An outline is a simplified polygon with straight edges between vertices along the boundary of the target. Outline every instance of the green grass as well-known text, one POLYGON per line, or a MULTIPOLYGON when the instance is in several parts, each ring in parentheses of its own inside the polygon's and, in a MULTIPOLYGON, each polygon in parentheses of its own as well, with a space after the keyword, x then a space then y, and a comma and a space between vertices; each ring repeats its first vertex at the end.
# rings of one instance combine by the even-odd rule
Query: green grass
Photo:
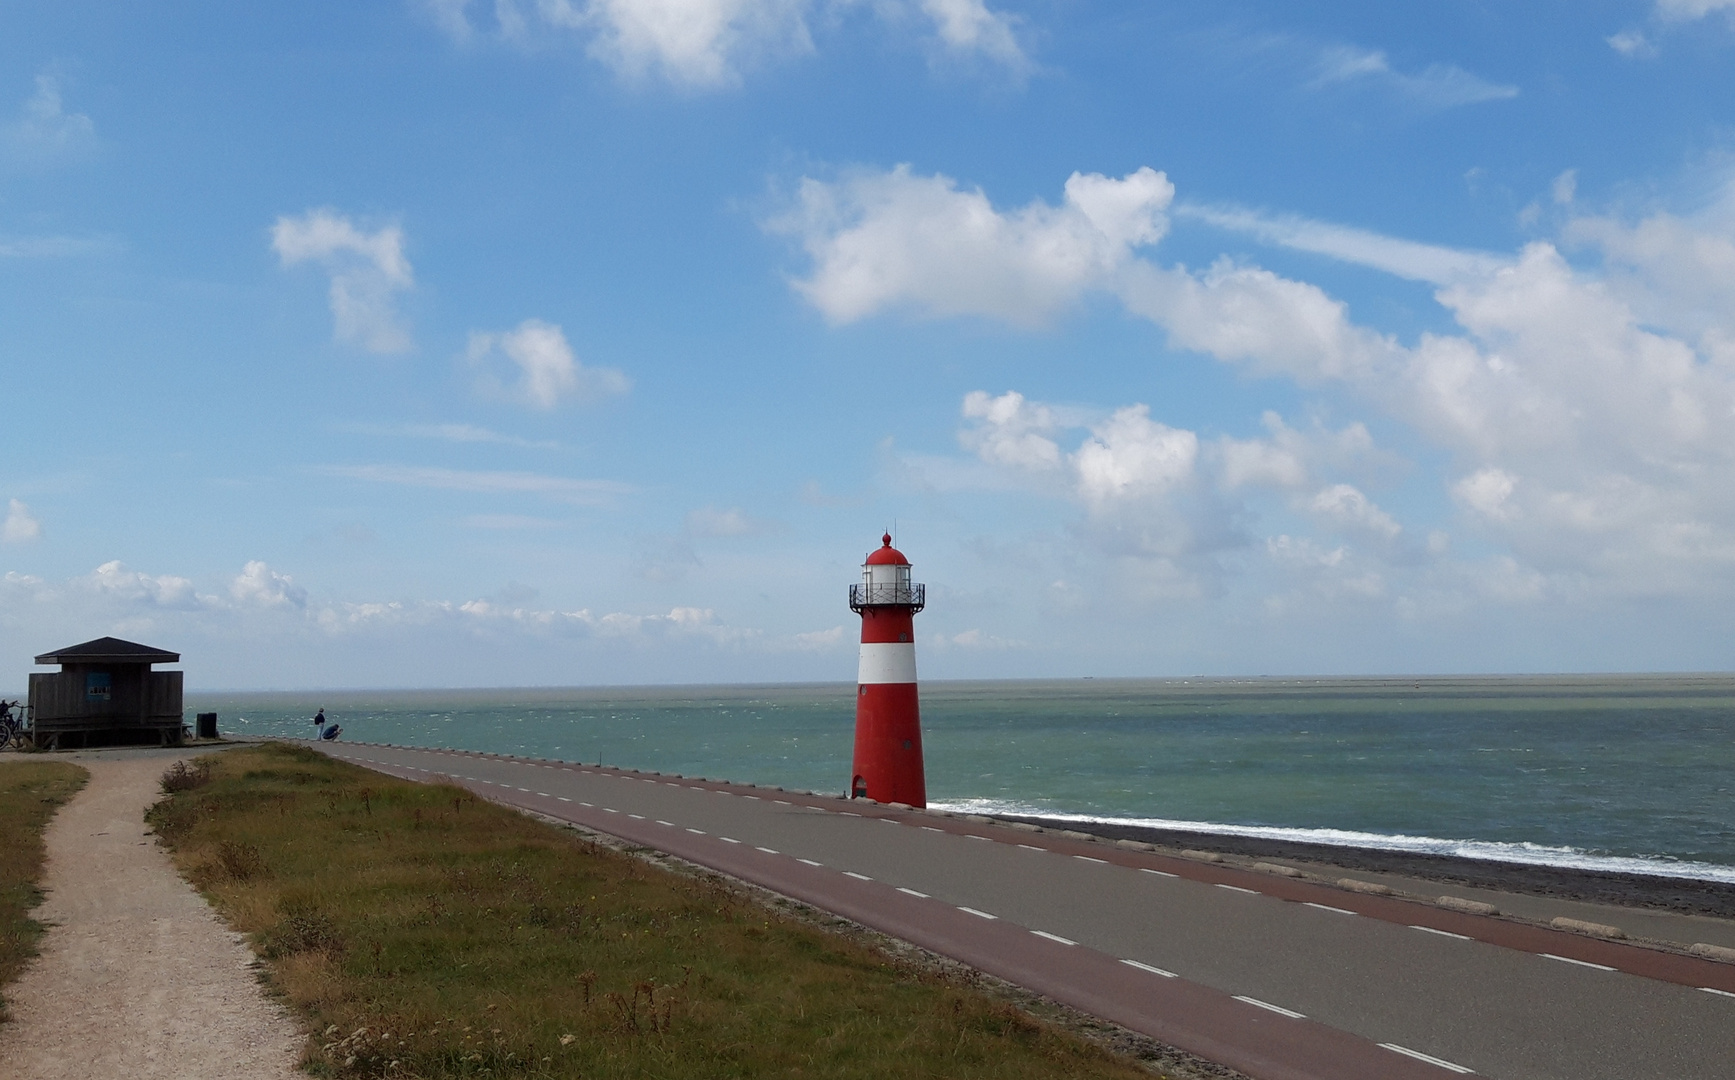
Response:
POLYGON ((1144 1069, 927 966, 899 962, 865 945, 779 913, 719 881, 673 873, 447 786, 400 782, 295 746, 272 745, 218 754, 208 783, 170 796, 149 817, 187 875, 267 960, 271 981, 316 1031, 304 1065, 319 1076, 674 1078, 692 1077, 973 1078, 1149 1077, 1144 1069))
MULTIPOLYGON (((0 989, 10 983, 37 952, 37 943, 46 928, 28 914, 43 898, 38 886, 45 858, 43 830, 58 808, 74 795, 90 777, 86 770, 68 763, 25 759, 0 762, 0 840, 0 989)), ((0 997, 0 1021, 9 1018, 4 999, 0 997)))

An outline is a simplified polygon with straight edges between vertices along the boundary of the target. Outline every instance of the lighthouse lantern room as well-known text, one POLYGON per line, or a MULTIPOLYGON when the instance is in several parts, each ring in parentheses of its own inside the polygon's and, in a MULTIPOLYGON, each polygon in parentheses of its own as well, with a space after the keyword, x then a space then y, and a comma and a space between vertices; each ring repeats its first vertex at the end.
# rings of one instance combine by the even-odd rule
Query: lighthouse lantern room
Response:
POLYGON ((924 608, 925 586, 911 582, 911 566, 886 533, 882 538, 882 547, 866 556, 862 582, 850 588, 850 607, 862 616, 861 651, 858 672, 857 712, 850 796, 922 807, 926 804, 913 633, 913 615, 924 608))

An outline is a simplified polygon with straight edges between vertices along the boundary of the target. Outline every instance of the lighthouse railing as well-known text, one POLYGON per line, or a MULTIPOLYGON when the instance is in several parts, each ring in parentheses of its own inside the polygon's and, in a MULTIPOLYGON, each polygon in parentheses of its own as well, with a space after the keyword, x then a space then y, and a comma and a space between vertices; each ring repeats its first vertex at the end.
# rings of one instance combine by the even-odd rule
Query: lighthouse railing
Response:
POLYGON ((895 606, 908 608, 918 613, 925 605, 925 585, 912 583, 878 584, 864 584, 854 584, 850 588, 850 608, 858 612, 867 607, 895 606))

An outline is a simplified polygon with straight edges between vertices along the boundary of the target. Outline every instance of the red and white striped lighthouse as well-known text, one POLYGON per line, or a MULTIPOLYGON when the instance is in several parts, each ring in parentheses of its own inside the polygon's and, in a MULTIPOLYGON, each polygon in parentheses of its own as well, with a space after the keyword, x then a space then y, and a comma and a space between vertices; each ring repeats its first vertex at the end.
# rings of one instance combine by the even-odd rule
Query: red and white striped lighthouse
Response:
POLYGON ((891 535, 884 535, 881 548, 866 556, 862 582, 850 588, 850 607, 862 616, 855 738, 850 796, 924 807, 926 803, 912 617, 924 607, 924 585, 911 583, 911 566, 903 554, 891 546, 891 535))

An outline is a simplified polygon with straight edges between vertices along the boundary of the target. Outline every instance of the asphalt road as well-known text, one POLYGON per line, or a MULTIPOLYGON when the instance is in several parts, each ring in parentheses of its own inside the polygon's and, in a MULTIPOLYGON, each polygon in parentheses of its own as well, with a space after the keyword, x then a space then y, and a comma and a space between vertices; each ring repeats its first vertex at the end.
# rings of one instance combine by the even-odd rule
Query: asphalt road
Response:
POLYGON ((1468 1072, 1499 1078, 1728 1080, 1735 1075, 1735 966, 1230 868, 939 815, 752 787, 470 753, 322 743, 326 752, 402 777, 448 777, 487 797, 628 839, 753 882, 899 937, 1263 1080, 1432 1077, 1468 1072))

